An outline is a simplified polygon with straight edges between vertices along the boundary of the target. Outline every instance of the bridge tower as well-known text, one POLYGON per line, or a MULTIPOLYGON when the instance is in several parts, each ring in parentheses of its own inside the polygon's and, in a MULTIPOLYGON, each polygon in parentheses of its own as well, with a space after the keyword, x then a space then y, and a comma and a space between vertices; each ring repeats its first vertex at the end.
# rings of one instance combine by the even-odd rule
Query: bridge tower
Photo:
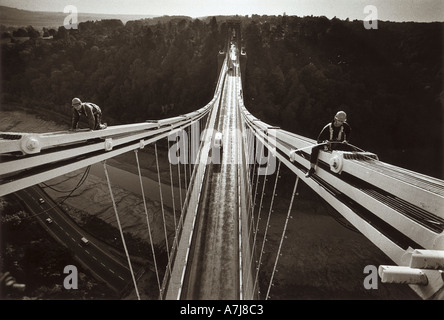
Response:
POLYGON ((238 54, 241 72, 241 74, 244 74, 245 72, 246 63, 247 55, 242 45, 241 23, 241 19, 230 19, 226 21, 227 27, 227 29, 229 37, 229 44, 233 43, 239 51, 238 54))
POLYGON ((239 48, 241 44, 241 23, 240 19, 230 19, 226 22, 227 24, 228 32, 230 39, 230 41, 234 44, 239 48))
POLYGON ((226 50, 220 50, 218 53, 218 74, 220 73, 222 66, 225 60, 226 54, 226 50))

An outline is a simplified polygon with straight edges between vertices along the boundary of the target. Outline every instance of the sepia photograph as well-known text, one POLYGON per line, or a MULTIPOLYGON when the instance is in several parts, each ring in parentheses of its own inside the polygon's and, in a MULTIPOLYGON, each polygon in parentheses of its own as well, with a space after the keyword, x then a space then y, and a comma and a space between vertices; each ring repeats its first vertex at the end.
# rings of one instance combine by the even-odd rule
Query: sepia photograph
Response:
POLYGON ((105 1, 101 0, 0 0, 0 300, 14 303, 25 300, 64 301, 145 301, 155 308, 159 300, 179 302, 162 306, 163 313, 172 317, 262 317, 301 301, 444 301, 444 2, 440 0, 224 0, 105 1))

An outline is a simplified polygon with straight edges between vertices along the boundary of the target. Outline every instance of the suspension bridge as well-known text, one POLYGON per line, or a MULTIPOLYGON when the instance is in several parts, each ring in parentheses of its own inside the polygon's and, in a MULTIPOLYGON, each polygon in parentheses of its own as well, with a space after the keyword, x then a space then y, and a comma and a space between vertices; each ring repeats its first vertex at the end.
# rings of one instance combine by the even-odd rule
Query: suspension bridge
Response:
POLYGON ((82 230, 66 221, 62 214, 48 218, 77 236, 65 239, 63 233, 53 230, 49 232, 61 242, 75 241, 75 255, 97 276, 115 288, 125 287, 134 291, 139 299, 138 278, 129 255, 106 161, 133 151, 138 167, 139 182, 145 209, 147 230, 150 240, 159 299, 265 299, 269 297, 299 183, 305 183, 393 261, 393 265, 381 265, 377 271, 383 283, 408 284, 421 299, 444 299, 444 181, 382 162, 375 154, 355 148, 354 152, 336 151, 320 151, 317 173, 310 180, 304 177, 310 165, 309 156, 314 140, 272 126, 252 115, 243 103, 241 61, 246 58, 231 35, 236 33, 237 28, 232 28, 224 51, 218 80, 212 100, 201 109, 175 117, 133 124, 110 126, 106 130, 69 132, 65 131, 45 133, 1 132, 0 196, 16 193, 23 199, 33 201, 38 205, 44 195, 42 190, 31 188, 49 180, 97 164, 102 165, 128 264, 117 263, 98 243, 90 240, 87 247, 81 244, 82 230), (138 150, 153 145, 158 173, 159 195, 163 216, 167 264, 162 266, 158 261, 151 234, 153 226, 148 214, 138 154, 138 150), (273 204, 280 200, 276 190, 283 166, 289 169, 294 178, 289 198, 289 203, 270 278, 266 280, 266 292, 259 292, 259 275, 270 218, 273 212, 273 204), (167 144, 171 189, 160 181, 158 143, 167 144), (164 204, 167 200, 173 208, 174 236, 169 238, 165 220, 164 204), (268 212, 262 212, 266 181, 273 188, 268 212), (257 236, 260 219, 267 219, 262 240, 257 236), (102 266, 92 266, 98 261, 106 262, 107 266, 114 265, 112 273, 102 266), (173 182, 172 167, 176 167, 178 180, 173 182))

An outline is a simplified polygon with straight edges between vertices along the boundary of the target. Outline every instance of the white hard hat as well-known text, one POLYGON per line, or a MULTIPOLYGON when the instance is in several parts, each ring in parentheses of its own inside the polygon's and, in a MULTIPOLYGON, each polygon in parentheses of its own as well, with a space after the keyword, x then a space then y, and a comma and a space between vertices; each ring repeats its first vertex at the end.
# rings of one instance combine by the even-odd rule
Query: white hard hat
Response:
POLYGON ((82 103, 80 99, 78 98, 73 98, 72 102, 72 106, 79 104, 81 104, 82 103))
POLYGON ((345 122, 347 120, 347 116, 345 112, 344 111, 340 111, 335 115, 335 119, 341 121, 345 122))

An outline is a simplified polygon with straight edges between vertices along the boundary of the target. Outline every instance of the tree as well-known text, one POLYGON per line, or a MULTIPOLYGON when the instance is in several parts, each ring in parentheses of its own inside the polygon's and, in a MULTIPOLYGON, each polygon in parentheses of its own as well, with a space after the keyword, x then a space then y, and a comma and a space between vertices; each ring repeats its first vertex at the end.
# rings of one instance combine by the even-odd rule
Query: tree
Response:
POLYGON ((38 38, 40 37, 40 32, 39 32, 32 27, 33 26, 29 26, 26 28, 28 35, 31 39, 38 38))
POLYGON ((14 36, 12 37, 26 37, 28 36, 28 32, 23 28, 19 28, 19 29, 13 31, 12 35, 14 36))

